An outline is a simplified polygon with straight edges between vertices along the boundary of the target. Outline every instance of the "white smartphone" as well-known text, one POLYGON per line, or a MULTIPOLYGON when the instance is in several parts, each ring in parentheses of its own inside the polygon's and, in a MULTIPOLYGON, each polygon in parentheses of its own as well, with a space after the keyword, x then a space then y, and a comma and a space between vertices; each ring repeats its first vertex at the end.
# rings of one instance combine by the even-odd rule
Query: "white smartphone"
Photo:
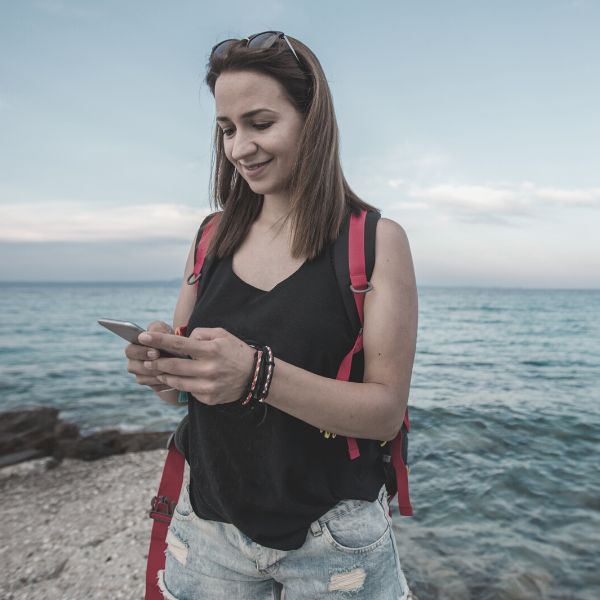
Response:
MULTIPOLYGON (((146 330, 134 323, 126 321, 111 319, 99 319, 98 323, 112 332, 118 335, 132 344, 139 344, 138 340, 138 336, 146 330)), ((161 357, 180 357, 161 349, 158 349, 160 353, 161 357)))

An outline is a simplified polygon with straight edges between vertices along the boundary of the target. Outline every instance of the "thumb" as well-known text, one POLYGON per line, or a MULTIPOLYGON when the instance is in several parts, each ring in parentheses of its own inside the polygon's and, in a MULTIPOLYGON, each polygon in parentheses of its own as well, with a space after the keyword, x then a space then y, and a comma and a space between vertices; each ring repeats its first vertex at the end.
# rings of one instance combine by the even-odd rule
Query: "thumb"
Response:
POLYGON ((147 329, 149 332, 170 333, 174 333, 173 328, 165 322, 161 321, 154 321, 149 324, 147 329))

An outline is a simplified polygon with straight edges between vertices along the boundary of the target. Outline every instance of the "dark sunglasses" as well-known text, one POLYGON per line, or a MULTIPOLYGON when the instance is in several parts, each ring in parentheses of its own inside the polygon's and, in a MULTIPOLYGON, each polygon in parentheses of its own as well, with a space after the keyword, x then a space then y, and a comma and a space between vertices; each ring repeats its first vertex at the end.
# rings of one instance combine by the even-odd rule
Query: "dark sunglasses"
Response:
POLYGON ((293 54, 301 67, 301 63, 299 58, 285 34, 279 31, 266 31, 241 39, 228 39, 221 42, 213 47, 210 56, 223 56, 227 54, 231 47, 241 41, 245 41, 248 48, 270 48, 280 39, 284 39, 293 54))

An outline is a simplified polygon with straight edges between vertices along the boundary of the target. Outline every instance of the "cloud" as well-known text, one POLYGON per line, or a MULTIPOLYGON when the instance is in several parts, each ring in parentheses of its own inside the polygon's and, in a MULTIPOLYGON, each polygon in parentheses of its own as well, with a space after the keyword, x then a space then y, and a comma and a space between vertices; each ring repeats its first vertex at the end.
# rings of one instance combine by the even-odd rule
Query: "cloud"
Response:
POLYGON ((527 199, 520 191, 509 186, 497 187, 485 185, 459 184, 446 183, 429 186, 408 185, 408 195, 413 198, 429 201, 430 204, 440 207, 448 207, 468 212, 508 212, 512 214, 526 212, 527 204, 527 199))
POLYGON ((395 204, 395 207, 405 209, 416 203, 419 208, 427 207, 434 210, 453 213, 460 216, 493 222, 505 222, 512 217, 534 217, 550 206, 557 208, 600 208, 600 188, 563 188, 538 186, 531 182, 499 184, 441 183, 428 185, 416 184, 406 179, 399 179, 388 180, 389 187, 402 192, 408 200, 395 204))
POLYGON ((596 188, 588 188, 566 189, 541 187, 543 188, 534 188, 534 194, 538 199, 543 200, 564 206, 570 206, 591 207, 596 208, 600 207, 600 187, 596 188))
POLYGON ((554 219, 553 211, 568 211, 600 208, 600 187, 563 187, 543 185, 530 181, 477 181, 461 174, 472 170, 458 161, 441 146, 430 147, 404 143, 386 149, 378 155, 359 156, 347 162, 352 175, 352 184, 360 195, 362 191, 365 198, 377 198, 379 206, 396 211, 432 211, 445 222, 455 220, 471 223, 475 222, 499 225, 512 225, 520 223, 525 219, 554 219))
POLYGON ((189 240, 205 216, 210 212, 206 209, 198 209, 190 206, 163 203, 157 204, 145 204, 116 207, 112 206, 88 207, 76 202, 57 202, 53 203, 28 203, 0 205, 0 241, 9 242, 91 242, 124 240, 129 241, 140 241, 153 239, 166 240, 189 240))
MULTIPOLYGON (((196 208, 188 205, 161 203, 120 206, 99 205, 91 206, 72 201, 0 204, 0 242, 91 242, 169 240, 188 242, 201 221, 209 212, 207 208, 196 208)), ((547 214, 549 207, 571 210, 582 208, 600 209, 600 187, 578 188, 566 188, 539 186, 531 182, 494 184, 450 183, 420 184, 407 179, 388 179, 388 189, 392 188, 396 197, 401 196, 402 200, 389 203, 388 208, 404 211, 436 211, 444 218, 506 225, 518 218, 539 218, 547 214)))

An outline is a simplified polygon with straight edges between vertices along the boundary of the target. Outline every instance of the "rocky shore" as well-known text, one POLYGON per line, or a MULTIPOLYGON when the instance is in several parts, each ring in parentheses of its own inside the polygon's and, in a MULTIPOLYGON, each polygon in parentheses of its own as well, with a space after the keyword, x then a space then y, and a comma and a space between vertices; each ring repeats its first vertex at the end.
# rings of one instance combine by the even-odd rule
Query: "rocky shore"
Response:
POLYGON ((167 450, 155 450, 110 456, 96 461, 85 461, 68 458, 58 463, 51 457, 40 458, 0 469, 0 493, 3 500, 2 539, 0 558, 6 576, 1 597, 7 600, 23 600, 142 599, 144 594, 146 558, 152 521, 148 518, 149 500, 156 492, 167 450))
POLYGON ((151 498, 156 493, 166 455, 166 445, 170 432, 147 432, 129 433, 111 429, 82 435, 77 426, 60 420, 56 408, 41 408, 0 413, 0 496, 2 500, 2 513, 0 560, 7 575, 1 597, 8 600, 131 599, 143 599, 145 584, 145 567, 152 521, 148 516, 151 498))
POLYGON ((66 422, 61 420, 57 409, 49 407, 38 407, 24 410, 12 411, 0 413, 0 468, 21 462, 47 456, 53 458, 55 464, 65 458, 75 458, 83 460, 95 460, 116 454, 120 454, 165 448, 170 432, 123 432, 117 429, 105 430, 83 435, 75 424, 66 422))

